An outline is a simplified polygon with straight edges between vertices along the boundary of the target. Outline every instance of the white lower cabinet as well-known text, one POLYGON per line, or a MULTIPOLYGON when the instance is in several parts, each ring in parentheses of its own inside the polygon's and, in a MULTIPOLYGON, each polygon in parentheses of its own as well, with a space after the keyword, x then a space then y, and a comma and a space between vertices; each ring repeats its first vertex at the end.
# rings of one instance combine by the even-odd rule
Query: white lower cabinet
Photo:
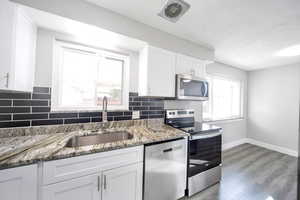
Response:
POLYGON ((143 164, 141 163, 137 164, 106 171, 104 172, 103 173, 102 196, 102 200, 116 200, 120 199, 125 200, 141 200, 142 198, 143 170, 143 164))
POLYGON ((58 183, 43 187, 43 200, 100 200, 101 195, 100 186, 98 182, 100 178, 100 176, 96 175, 89 175, 91 176, 87 176, 71 180, 58 183))
POLYGON ((143 146, 135 147, 88 155, 53 161, 43 163, 42 170, 42 177, 40 189, 41 196, 41 200, 120 200, 142 200, 143 170, 143 146))
POLYGON ((102 200, 116 200, 120 199, 125 200, 142 200, 143 169, 143 165, 144 164, 140 163, 105 171, 99 174, 91 175, 62 182, 43 187, 42 191, 43 195, 43 200, 102 200), (102 192, 102 198, 100 197, 102 192))
POLYGON ((0 172, 0 199, 3 200, 37 200, 37 191, 38 187, 37 180, 37 166, 35 165, 29 165, 31 166, 19 167, 10 169, 2 170, 0 172))

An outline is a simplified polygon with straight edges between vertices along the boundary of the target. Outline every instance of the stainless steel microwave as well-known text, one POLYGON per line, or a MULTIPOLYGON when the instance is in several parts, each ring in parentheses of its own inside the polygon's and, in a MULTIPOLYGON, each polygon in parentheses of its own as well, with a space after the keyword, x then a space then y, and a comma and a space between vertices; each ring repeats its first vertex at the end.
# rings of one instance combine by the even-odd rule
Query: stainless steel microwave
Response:
POLYGON ((209 97, 209 85, 208 81, 202 78, 196 77, 191 75, 177 74, 176 77, 176 98, 179 99, 186 100, 190 100, 207 101, 209 97))

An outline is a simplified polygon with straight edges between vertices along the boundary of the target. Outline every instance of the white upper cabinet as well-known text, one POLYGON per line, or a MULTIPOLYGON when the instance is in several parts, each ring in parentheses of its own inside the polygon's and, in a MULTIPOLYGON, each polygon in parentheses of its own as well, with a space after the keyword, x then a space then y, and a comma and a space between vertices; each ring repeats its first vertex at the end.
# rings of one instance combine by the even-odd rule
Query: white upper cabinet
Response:
POLYGON ((1 0, 0 3, 0 57, 0 89, 5 89, 9 87, 9 78, 10 72, 12 65, 13 39, 14 27, 13 28, 15 10, 15 6, 7 0, 1 0))
POLYGON ((15 37, 14 42, 15 40, 13 59, 13 64, 12 83, 11 83, 14 90, 28 91, 32 91, 34 82, 35 64, 36 40, 37 34, 37 30, 36 26, 23 10, 17 7, 16 19, 15 30, 15 37))
POLYGON ((146 46, 140 53, 139 76, 139 95, 144 96, 175 97, 175 70, 176 54, 172 52, 162 49, 150 46, 146 46))
POLYGON ((205 78, 206 74, 206 67, 207 61, 205 61, 191 57, 185 55, 179 54, 177 54, 176 59, 176 74, 190 74, 198 77, 205 78))
POLYGON ((35 60, 35 52, 37 29, 35 25, 27 15, 23 9, 7 0, 2 0, 0 3, 0 50, 0 89, 16 90, 25 91, 32 91, 34 78, 35 60))
POLYGON ((29 165, 31 166, 20 167, 9 169, 4 170, 0 170, 0 199, 3 200, 37 200, 37 193, 38 195, 37 188, 37 165, 29 165))

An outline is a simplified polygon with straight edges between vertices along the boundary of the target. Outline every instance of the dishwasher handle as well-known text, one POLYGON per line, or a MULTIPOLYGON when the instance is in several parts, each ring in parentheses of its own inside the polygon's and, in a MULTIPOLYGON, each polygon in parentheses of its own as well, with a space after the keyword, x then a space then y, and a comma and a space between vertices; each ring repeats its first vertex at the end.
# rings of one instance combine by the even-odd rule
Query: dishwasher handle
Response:
POLYGON ((163 150, 163 153, 167 153, 173 151, 179 150, 183 148, 183 146, 181 145, 177 146, 176 146, 166 149, 163 150))
POLYGON ((164 148, 163 153, 165 153, 173 151, 173 148, 167 148, 169 149, 165 149, 164 148))

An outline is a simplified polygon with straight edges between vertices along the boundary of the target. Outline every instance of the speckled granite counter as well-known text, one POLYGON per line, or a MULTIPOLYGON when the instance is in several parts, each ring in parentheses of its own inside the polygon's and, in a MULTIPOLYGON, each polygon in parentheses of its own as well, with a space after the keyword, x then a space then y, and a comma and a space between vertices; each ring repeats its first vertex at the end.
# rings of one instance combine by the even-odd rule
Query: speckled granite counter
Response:
POLYGON ((0 169, 2 169, 35 163, 41 161, 46 161, 84 155, 92 153, 101 152, 117 149, 135 146, 156 142, 174 139, 187 136, 187 134, 179 130, 163 124, 163 120, 152 119, 154 120, 136 120, 101 123, 80 124, 68 125, 22 128, 0 129, 0 169), (132 139, 115 142, 72 148, 65 147, 68 140, 74 136, 97 134, 102 134, 106 132, 124 131, 125 130, 134 136, 132 139))

